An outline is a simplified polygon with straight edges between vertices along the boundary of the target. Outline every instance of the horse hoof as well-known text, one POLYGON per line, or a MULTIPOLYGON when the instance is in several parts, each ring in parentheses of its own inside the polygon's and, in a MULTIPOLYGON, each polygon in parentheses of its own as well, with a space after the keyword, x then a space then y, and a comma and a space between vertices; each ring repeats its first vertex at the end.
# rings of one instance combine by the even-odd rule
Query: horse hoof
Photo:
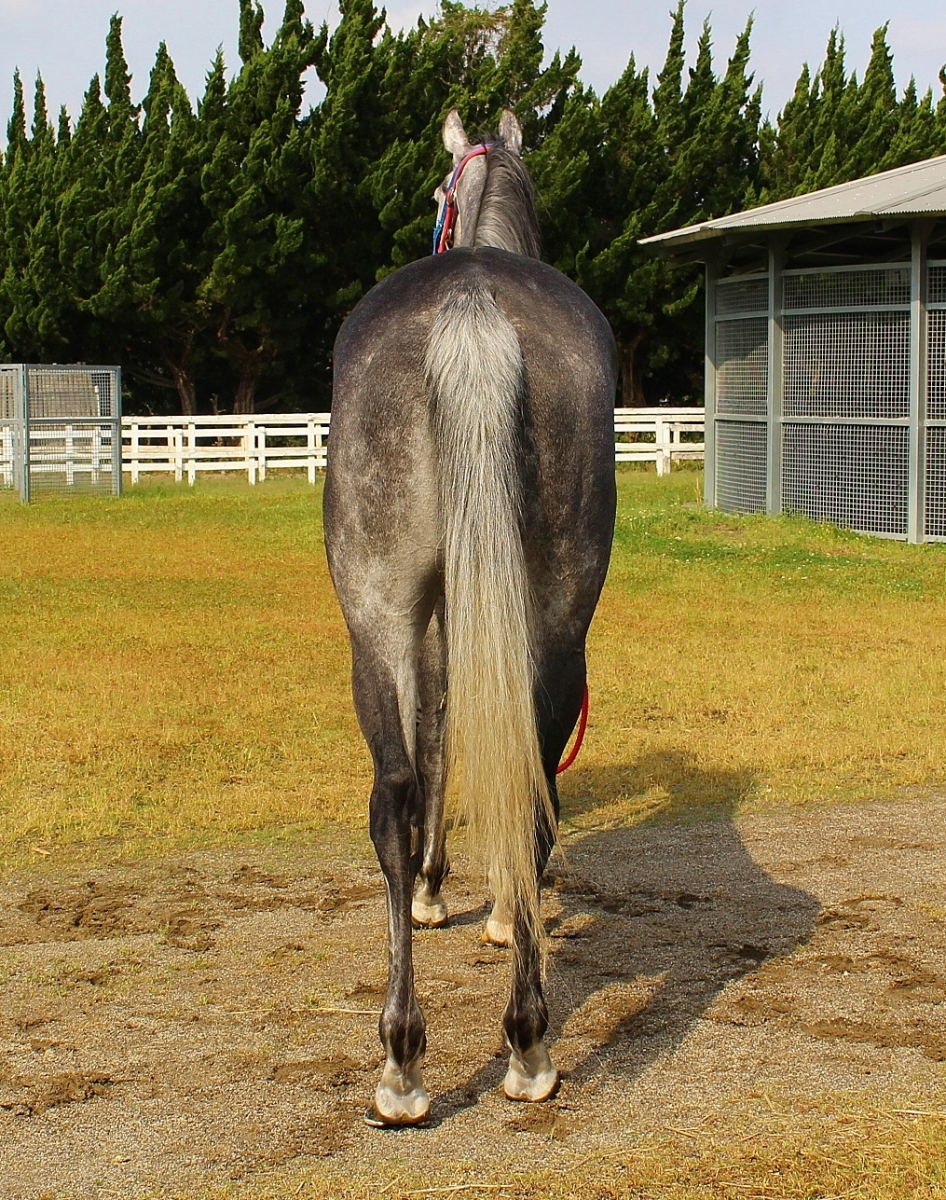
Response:
POLYGON ((503 1087, 506 1097, 512 1101, 537 1103, 550 1099, 557 1093, 560 1083, 560 1075, 543 1043, 539 1042, 523 1055, 513 1049, 503 1087))
POLYGON ((376 1089, 373 1114, 369 1111, 365 1118, 368 1123, 387 1127, 421 1125, 428 1118, 430 1105, 429 1097, 423 1084, 419 1064, 405 1071, 392 1062, 388 1062, 376 1089))
POLYGON ((429 1112, 419 1119, 393 1121, 381 1115, 375 1106, 371 1106, 366 1111, 363 1118, 365 1124, 373 1128, 390 1129, 421 1127, 428 1123, 427 1119, 429 1112))
POLYGON ((500 947, 510 947, 513 943, 513 927, 511 923, 500 920, 491 915, 487 920, 481 940, 481 944, 490 944, 500 947))
POLYGON ((412 899, 411 917, 415 925, 427 928, 441 928, 446 926, 448 918, 447 906, 439 894, 429 898, 422 890, 412 899))

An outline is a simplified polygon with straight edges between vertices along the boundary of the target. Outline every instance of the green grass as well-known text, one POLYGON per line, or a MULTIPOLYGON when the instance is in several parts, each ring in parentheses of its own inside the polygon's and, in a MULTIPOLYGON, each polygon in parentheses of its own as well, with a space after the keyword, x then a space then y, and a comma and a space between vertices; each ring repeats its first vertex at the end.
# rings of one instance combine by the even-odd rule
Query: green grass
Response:
MULTIPOLYGON (((148 484, 115 501, 82 497, 0 507, 0 852, 9 855, 106 837, 136 843, 305 835, 327 821, 363 825, 371 769, 349 702, 347 637, 329 583, 322 547, 320 489, 290 478, 252 489, 243 482, 203 480, 195 487, 148 484)), ((914 547, 860 536, 796 518, 734 517, 701 509, 701 473, 683 469, 663 478, 633 468, 619 474, 619 511, 611 572, 589 645, 592 715, 586 749, 562 783, 566 822, 574 827, 767 806, 886 796, 943 785, 946 738, 946 545, 914 547)))

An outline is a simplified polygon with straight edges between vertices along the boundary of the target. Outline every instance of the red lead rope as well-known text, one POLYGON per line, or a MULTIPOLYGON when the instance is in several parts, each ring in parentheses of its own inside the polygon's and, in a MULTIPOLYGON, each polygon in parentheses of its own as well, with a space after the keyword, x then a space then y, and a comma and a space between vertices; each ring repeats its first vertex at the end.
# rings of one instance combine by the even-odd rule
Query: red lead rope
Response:
POLYGON ((586 684, 584 691, 578 729, 574 745, 565 760, 558 766, 556 774, 560 774, 567 770, 574 762, 578 755, 582 745, 586 731, 589 707, 589 692, 586 684))

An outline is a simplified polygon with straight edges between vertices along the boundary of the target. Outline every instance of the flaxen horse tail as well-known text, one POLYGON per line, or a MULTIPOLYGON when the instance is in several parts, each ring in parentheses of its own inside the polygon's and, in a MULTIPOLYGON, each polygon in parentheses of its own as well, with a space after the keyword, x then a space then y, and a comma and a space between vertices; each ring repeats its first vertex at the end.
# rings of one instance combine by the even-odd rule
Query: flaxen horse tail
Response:
POLYGON ((517 455, 525 366, 517 334, 485 284, 475 280, 458 284, 441 304, 430 334, 426 361, 439 453, 439 482, 444 528, 448 685, 447 708, 447 779, 472 835, 474 850, 486 861, 498 904, 510 916, 518 911, 543 945, 536 874, 536 816, 554 826, 550 796, 542 762, 536 724, 531 600, 520 531, 521 501, 517 455))

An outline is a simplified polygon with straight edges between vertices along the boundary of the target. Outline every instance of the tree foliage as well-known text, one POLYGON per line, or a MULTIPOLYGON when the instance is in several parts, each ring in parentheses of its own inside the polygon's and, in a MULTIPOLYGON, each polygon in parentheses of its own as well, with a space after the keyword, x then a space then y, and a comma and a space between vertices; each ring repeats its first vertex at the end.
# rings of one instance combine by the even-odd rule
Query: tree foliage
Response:
POLYGON ((675 271, 640 250, 639 238, 945 152, 946 100, 910 85, 898 96, 885 26, 876 31, 862 82, 847 70, 843 34, 831 30, 822 65, 802 68, 793 96, 773 121, 762 117, 761 93, 750 68, 751 18, 720 69, 707 22, 688 68, 684 1, 673 11, 665 63, 654 81, 631 55, 624 73, 601 97, 582 83, 576 51, 547 56, 542 38, 546 6, 531 0, 481 7, 445 0, 436 18, 394 33, 373 0, 340 0, 341 20, 331 33, 306 21, 302 0, 285 0, 281 24, 267 45, 259 0, 233 0, 239 4, 238 60, 231 72, 219 53, 209 68, 203 95, 194 104, 179 81, 165 44, 159 46, 144 96, 136 104, 118 15, 108 25, 103 75, 92 80, 74 126, 64 109, 50 121, 43 80, 36 79, 31 116, 18 73, 0 173, 0 356, 12 361, 116 361, 124 367, 128 408, 191 413, 204 409, 321 408, 328 404, 332 341, 342 319, 361 295, 385 274, 429 251, 433 191, 450 165, 439 140, 443 116, 456 105, 469 129, 494 129, 503 107, 514 107, 524 128, 527 160, 536 182, 547 259, 582 285, 608 316, 618 340, 623 403, 697 400, 700 394, 702 311, 698 270, 675 271), (325 93, 313 107, 304 107, 305 82, 314 69, 325 93))

